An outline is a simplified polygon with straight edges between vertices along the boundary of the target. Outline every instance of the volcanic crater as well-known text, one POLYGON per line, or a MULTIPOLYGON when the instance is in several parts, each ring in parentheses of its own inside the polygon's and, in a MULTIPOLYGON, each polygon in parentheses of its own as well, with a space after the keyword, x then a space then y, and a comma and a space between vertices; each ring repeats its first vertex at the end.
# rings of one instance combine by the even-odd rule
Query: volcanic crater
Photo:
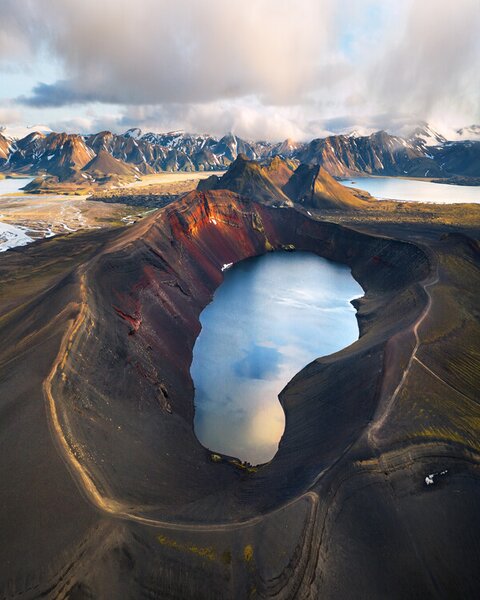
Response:
POLYGON ((1 451, 11 458, 0 474, 10 489, 1 526, 7 542, 0 553, 5 597, 36 597, 40 594, 69 597, 276 597, 348 597, 355 588, 362 597, 403 597, 411 588, 426 598, 453 585, 441 560, 430 561, 432 548, 444 547, 444 561, 454 566, 456 591, 468 596, 475 587, 476 546, 469 533, 478 528, 478 439, 471 432, 479 407, 474 395, 477 378, 475 344, 463 344, 459 330, 474 340, 478 333, 473 296, 463 282, 478 282, 478 243, 464 233, 450 233, 439 226, 383 225, 379 235, 375 221, 342 225, 335 222, 338 213, 321 214, 298 206, 278 208, 225 190, 194 191, 123 231, 93 232, 40 242, 21 252, 11 252, 0 267, 5 292, 2 299, 0 379, 10 400, 3 409, 1 451), (194 343, 200 329, 199 316, 223 278, 222 265, 287 247, 305 250, 348 266, 366 294, 355 302, 360 332, 358 341, 338 353, 315 360, 294 377, 279 396, 287 421, 276 457, 260 469, 247 469, 232 457, 215 457, 195 439, 193 385, 189 371, 194 343), (454 484, 459 491, 462 510, 448 488, 454 484), (27 279, 21 273, 26 264, 32 266, 27 279), (452 321, 451 306, 456 305, 458 318, 452 321), (418 370, 429 380, 419 384, 418 370), (13 574, 10 565, 25 565, 13 574))
POLYGON ((210 191, 189 193, 182 201, 130 229, 78 272, 80 312, 72 324, 46 385, 56 431, 62 439, 67 460, 100 508, 148 519, 191 521, 229 522, 275 508, 309 488, 320 472, 338 459, 361 435, 377 409, 385 343, 398 326, 397 312, 391 312, 392 302, 402 311, 405 328, 417 318, 426 300, 419 282, 428 278, 429 264, 424 253, 411 244, 379 239, 310 218, 306 213, 290 208, 275 209, 246 200, 232 193, 210 191), (189 372, 194 342, 199 332, 199 316, 223 278, 221 266, 267 252, 293 246, 348 265, 367 293, 357 304, 361 338, 353 347, 307 366, 282 393, 281 401, 286 413, 286 429, 276 458, 257 473, 246 474, 228 459, 212 463, 209 452, 198 443, 193 432, 193 386, 189 372), (336 397, 334 408, 327 400, 336 397))

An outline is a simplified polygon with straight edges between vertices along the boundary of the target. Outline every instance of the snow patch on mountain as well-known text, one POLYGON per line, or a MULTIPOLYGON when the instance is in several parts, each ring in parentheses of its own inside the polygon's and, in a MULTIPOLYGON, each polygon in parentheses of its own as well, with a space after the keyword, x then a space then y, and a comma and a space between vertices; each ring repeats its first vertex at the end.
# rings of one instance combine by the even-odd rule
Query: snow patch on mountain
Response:
POLYGON ((142 134, 142 132, 140 128, 129 128, 123 135, 124 137, 131 138, 137 140, 141 138, 142 134))
POLYGON ((422 123, 416 127, 408 134, 406 138, 409 142, 425 147, 437 146, 444 144, 447 140, 445 136, 444 136, 427 123, 422 123))

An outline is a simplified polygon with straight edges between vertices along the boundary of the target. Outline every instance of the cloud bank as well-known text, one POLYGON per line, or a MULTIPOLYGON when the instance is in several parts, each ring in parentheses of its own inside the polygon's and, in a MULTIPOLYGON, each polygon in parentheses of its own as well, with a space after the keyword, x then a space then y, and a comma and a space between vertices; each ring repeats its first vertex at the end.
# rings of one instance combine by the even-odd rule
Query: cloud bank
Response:
POLYGON ((480 16, 477 0, 458 0, 455 4, 441 0, 374 0, 257 0, 250 2, 235 0, 136 0, 69 0, 0 0, 0 71, 15 68, 30 71, 31 92, 8 99, 12 110, 22 109, 32 114, 54 109, 57 121, 66 123, 88 107, 89 116, 82 115, 85 124, 100 125, 103 119, 119 129, 125 125, 224 132, 229 129, 254 138, 308 137, 323 130, 328 119, 364 125, 379 119, 388 123, 402 116, 464 124, 480 120, 480 16), (53 60, 62 76, 55 81, 39 81, 31 65, 53 60), (105 116, 105 110, 95 111, 95 106, 111 107, 112 115, 105 116))

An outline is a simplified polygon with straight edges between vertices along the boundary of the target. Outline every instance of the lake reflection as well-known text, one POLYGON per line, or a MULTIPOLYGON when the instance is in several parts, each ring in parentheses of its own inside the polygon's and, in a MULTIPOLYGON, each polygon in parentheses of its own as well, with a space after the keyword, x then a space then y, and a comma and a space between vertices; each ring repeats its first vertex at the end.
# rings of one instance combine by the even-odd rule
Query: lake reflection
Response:
POLYGON ((195 386, 195 432, 200 441, 211 450, 235 456, 255 464, 266 462, 275 455, 284 427, 284 414, 278 400, 278 394, 296 373, 315 358, 340 350, 358 338, 358 328, 354 309, 348 300, 363 294, 362 289, 351 275, 349 269, 306 252, 277 252, 240 262, 225 273, 225 280, 217 290, 212 303, 205 308, 200 317, 202 329, 194 348, 191 373, 195 386))

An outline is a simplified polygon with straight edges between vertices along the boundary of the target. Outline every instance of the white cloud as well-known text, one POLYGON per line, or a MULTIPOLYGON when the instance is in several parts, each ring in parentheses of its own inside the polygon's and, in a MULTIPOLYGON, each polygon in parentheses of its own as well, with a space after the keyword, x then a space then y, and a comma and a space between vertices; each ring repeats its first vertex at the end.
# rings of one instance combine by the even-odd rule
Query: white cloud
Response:
POLYGON ((9 3, 11 12, 19 12, 18 18, 36 22, 37 35, 30 37, 30 27, 26 31, 30 47, 37 51, 44 45, 64 62, 66 78, 53 85, 39 85, 29 102, 39 106, 93 100, 138 104, 199 102, 256 94, 265 96, 275 102, 290 103, 313 89, 323 66, 332 62, 327 49, 334 41, 329 26, 334 3, 330 1, 306 0, 295 5, 287 0, 265 0, 247 5, 236 0, 177 0, 174 4, 169 0, 142 0, 136 3, 124 0, 85 0, 67 3, 60 0, 45 0, 41 3, 27 1, 22 5, 9 3))
POLYGON ((386 111, 394 112, 399 106, 403 112, 447 120, 476 119, 480 118, 480 6, 477 0, 460 0, 454 3, 435 0, 424 0, 412 4, 406 18, 394 39, 379 59, 372 64, 366 74, 365 81, 370 84, 373 97, 379 100, 386 111))
POLYGON ((46 56, 58 64, 63 76, 53 83, 39 83, 32 75, 32 93, 18 100, 32 114, 57 107, 56 123, 86 128, 104 123, 117 130, 128 124, 157 129, 207 130, 220 133, 231 129, 248 137, 278 138, 318 136, 325 128, 325 120, 340 119, 360 124, 380 119, 387 124, 402 116, 437 120, 460 125, 480 120, 480 13, 477 0, 457 0, 454 4, 441 0, 404 1, 382 0, 257 0, 247 3, 237 0, 105 0, 70 1, 58 0, 0 0, 0 68, 26 67, 32 59, 46 56), (89 105, 94 111, 99 103, 118 107, 108 119, 103 112, 87 117, 76 115, 89 105))
POLYGON ((117 124, 117 128, 122 129, 135 126, 139 126, 145 130, 156 130, 183 129, 190 132, 206 132, 218 135, 231 132, 248 139, 262 139, 275 140, 282 136, 297 139, 306 139, 316 134, 305 124, 305 108, 297 106, 265 106, 254 97, 235 100, 184 105, 179 104, 156 107, 149 106, 127 107, 117 124))
POLYGON ((0 107, 0 125, 5 125, 19 122, 22 117, 22 112, 16 108, 4 107, 0 107))

